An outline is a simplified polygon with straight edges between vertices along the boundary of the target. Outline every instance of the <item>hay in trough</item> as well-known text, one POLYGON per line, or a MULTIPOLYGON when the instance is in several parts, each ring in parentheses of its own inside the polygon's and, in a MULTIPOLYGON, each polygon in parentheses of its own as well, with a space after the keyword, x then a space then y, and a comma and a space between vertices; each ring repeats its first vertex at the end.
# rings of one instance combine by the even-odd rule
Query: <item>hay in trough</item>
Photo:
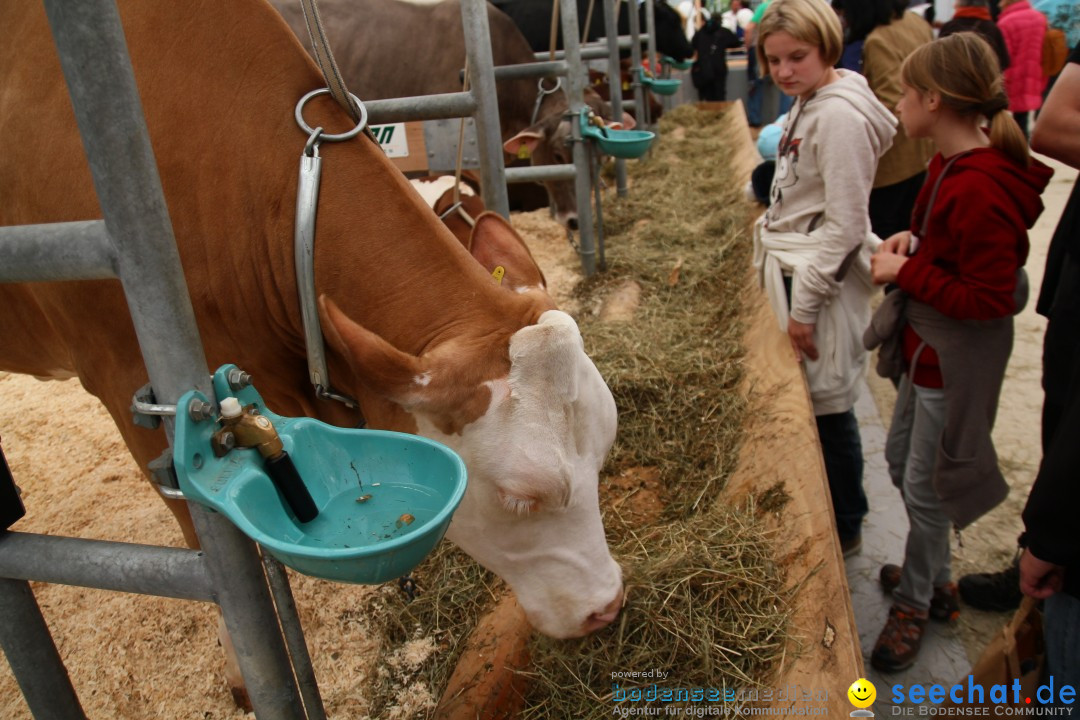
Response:
MULTIPOLYGON (((754 688, 767 683, 784 651, 789 612, 788 592, 754 497, 734 508, 719 498, 736 464, 748 401, 741 392, 743 312, 750 249, 748 208, 729 162, 738 141, 720 114, 684 107, 664 115, 659 141, 647 163, 630 163, 630 197, 617 200, 610 192, 604 208, 608 270, 578 284, 574 292, 584 310, 578 319, 588 351, 613 392, 619 411, 619 434, 600 481, 609 544, 626 574, 627 602, 618 622, 580 641, 553 641, 537 637, 531 649, 530 689, 523 718, 585 718, 611 715, 614 681, 622 690, 649 683, 612 680, 612 673, 658 669, 668 672, 667 687, 754 688), (641 286, 640 305, 630 322, 603 322, 598 311, 605 298, 630 280, 641 286), (637 483, 643 468, 651 480, 637 483), (646 502, 627 503, 631 495, 646 502)), ((471 629, 496 595, 497 580, 446 543, 414 573, 423 591, 411 605, 393 594, 383 594, 384 656, 392 668, 370 688, 372 717, 390 716, 411 683, 425 684, 436 697, 444 688, 471 629), (428 637, 435 643, 424 661, 410 667, 390 662, 404 642, 428 637)), ((763 490, 772 511, 783 504, 782 492, 763 490)))
MULTIPOLYGON (((588 317, 581 320, 587 348, 613 392, 620 412, 618 437, 606 469, 611 476, 643 466, 657 469, 660 505, 655 521, 643 523, 605 504, 605 522, 613 553, 626 572, 627 601, 619 620, 613 626, 577 642, 556 642, 538 637, 533 648, 532 688, 523 718, 611 716, 615 693, 656 685, 672 689, 749 689, 767 682, 786 646, 790 589, 783 589, 783 571, 773 559, 771 542, 752 497, 743 507, 728 507, 719 497, 737 462, 748 399, 739 391, 742 374, 743 307, 749 263, 748 212, 730 162, 736 143, 719 114, 684 105, 662 119, 660 140, 649 161, 631 167, 632 192, 605 209, 609 271, 580 284, 580 295, 600 294, 631 278, 642 286, 641 306, 631 323, 606 324, 588 317), (656 670, 668 673, 665 679, 625 680, 612 673, 656 670)), ((768 495, 772 509, 783 503, 775 490, 768 495)))

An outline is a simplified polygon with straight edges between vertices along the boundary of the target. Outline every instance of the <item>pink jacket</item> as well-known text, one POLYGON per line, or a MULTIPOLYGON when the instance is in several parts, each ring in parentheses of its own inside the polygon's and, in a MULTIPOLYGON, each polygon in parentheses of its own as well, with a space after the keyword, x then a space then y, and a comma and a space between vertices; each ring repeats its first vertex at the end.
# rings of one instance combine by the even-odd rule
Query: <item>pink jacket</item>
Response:
POLYGON ((1047 26, 1046 16, 1032 8, 1028 0, 1021 0, 1002 9, 997 21, 1009 53, 1010 65, 1004 72, 1005 89, 1010 102, 1009 110, 1013 112, 1024 112, 1040 109, 1042 101, 1042 95, 1046 82, 1041 69, 1042 45, 1047 26))

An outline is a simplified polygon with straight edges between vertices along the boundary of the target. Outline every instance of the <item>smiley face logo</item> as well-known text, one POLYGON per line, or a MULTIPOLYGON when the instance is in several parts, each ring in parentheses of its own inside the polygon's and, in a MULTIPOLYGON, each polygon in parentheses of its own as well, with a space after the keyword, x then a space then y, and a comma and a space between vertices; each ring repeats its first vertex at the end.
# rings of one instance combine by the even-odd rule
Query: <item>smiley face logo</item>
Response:
POLYGON ((872 683, 864 678, 860 678, 851 685, 848 690, 848 697, 850 702, 857 708, 864 709, 872 705, 876 698, 876 688, 872 683))

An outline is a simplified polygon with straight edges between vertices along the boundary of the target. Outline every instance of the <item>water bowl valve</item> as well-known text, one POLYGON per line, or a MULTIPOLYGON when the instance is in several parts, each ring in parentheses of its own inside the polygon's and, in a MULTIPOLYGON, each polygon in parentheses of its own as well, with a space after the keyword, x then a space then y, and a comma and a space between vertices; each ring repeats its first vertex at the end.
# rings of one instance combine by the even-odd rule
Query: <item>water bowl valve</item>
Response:
POLYGON ((254 448, 264 460, 267 473, 300 522, 307 523, 316 518, 319 511, 311 495, 286 451, 280 436, 269 418, 259 414, 254 404, 242 407, 236 397, 226 397, 220 402, 221 426, 211 437, 211 447, 217 457, 223 457, 235 448, 254 448))

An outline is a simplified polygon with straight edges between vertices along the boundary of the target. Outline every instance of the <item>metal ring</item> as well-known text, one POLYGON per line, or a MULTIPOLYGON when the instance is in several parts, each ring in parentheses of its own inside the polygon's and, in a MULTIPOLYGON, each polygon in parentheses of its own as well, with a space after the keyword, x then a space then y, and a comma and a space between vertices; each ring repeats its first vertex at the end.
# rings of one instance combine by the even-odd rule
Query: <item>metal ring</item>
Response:
MULTIPOLYGON (((337 134, 321 134, 319 142, 337 142, 351 139, 359 134, 367 125, 368 114, 365 106, 354 94, 348 93, 359 109, 360 119, 357 125, 351 130, 345 133, 337 134)), ((295 118, 297 123, 309 136, 314 133, 314 128, 310 127, 303 119, 302 113, 305 103, 314 97, 331 93, 330 88, 321 88, 308 93, 299 100, 295 110, 295 118)))
POLYGON ((538 89, 541 94, 551 94, 559 90, 561 86, 562 82, 562 77, 555 77, 556 82, 554 87, 552 89, 548 90, 544 88, 543 83, 546 78, 542 77, 538 79, 538 89))
POLYGON ((304 148, 304 155, 308 157, 318 157, 318 146, 324 136, 322 127, 320 126, 313 130, 304 148))

